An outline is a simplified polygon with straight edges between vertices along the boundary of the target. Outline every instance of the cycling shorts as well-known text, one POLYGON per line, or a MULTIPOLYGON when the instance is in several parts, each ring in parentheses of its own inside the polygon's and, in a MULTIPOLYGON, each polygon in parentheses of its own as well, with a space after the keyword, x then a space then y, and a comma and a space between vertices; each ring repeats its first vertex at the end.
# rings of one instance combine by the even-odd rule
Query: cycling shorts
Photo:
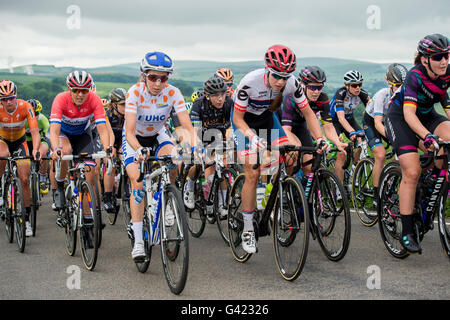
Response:
MULTIPOLYGON (((29 156, 29 149, 27 144, 25 135, 20 138, 14 141, 10 141, 6 139, 0 137, 0 142, 2 142, 6 144, 8 148, 10 155, 13 155, 14 152, 19 151, 18 156, 29 156)), ((31 166, 31 161, 28 159, 24 159, 22 160, 18 160, 17 163, 18 166, 27 164, 31 166)))
POLYGON ((383 137, 378 131, 375 126, 374 119, 368 113, 364 113, 363 120, 362 124, 368 144, 372 151, 375 147, 380 146, 384 146, 382 141, 383 137))

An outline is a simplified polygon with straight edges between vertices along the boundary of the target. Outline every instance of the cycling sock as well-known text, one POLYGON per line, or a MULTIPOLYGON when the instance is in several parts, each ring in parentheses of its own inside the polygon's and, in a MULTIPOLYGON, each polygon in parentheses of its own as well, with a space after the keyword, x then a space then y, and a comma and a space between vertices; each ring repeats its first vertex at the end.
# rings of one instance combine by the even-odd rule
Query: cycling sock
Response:
POLYGON ((413 234, 413 215, 406 215, 400 214, 401 219, 402 223, 402 237, 408 234, 413 234))
POLYGON ((253 220, 254 211, 248 211, 242 210, 242 212, 244 223, 244 231, 254 231, 253 220))
POLYGON ((133 234, 134 232, 134 237, 135 241, 143 241, 143 234, 142 230, 143 226, 143 222, 133 222, 132 224, 133 234))

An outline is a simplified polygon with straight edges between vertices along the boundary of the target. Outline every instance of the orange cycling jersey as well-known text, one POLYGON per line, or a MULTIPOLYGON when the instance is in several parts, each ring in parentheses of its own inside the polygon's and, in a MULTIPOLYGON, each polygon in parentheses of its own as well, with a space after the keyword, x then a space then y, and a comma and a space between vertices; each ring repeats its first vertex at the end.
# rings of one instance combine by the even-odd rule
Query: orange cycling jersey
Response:
POLYGON ((21 99, 17 99, 17 105, 16 110, 12 113, 7 112, 4 107, 0 103, 0 139, 1 139, 13 142, 21 138, 25 135, 25 124, 27 120, 30 129, 38 129, 38 125, 32 106, 27 102, 21 99))

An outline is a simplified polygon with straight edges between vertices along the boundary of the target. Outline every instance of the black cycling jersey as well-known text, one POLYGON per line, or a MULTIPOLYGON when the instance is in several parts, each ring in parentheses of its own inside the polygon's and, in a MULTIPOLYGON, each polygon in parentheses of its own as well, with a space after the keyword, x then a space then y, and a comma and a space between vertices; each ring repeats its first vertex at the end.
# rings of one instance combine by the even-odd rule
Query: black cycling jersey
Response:
POLYGON ((208 99, 204 97, 195 101, 192 107, 190 115, 191 120, 194 125, 201 123, 202 133, 209 129, 217 129, 221 131, 224 138, 227 129, 231 126, 231 111, 233 107, 234 103, 230 97, 226 96, 226 99, 222 108, 217 108, 213 107, 208 99))
POLYGON ((113 109, 112 108, 107 110, 106 115, 107 116, 112 128, 115 137, 115 141, 114 144, 117 148, 118 145, 120 147, 122 144, 122 132, 124 124, 125 118, 124 120, 124 116, 120 116, 114 113, 113 109))
MULTIPOLYGON (((306 121, 301 110, 295 106, 291 95, 284 97, 283 103, 282 110, 279 110, 278 115, 281 121, 282 126, 289 126, 294 127, 306 121)), ((310 106, 314 113, 320 113, 321 121, 322 124, 331 123, 332 119, 330 113, 330 108, 329 99, 326 93, 322 92, 317 100, 318 101, 314 101, 308 100, 310 106)))

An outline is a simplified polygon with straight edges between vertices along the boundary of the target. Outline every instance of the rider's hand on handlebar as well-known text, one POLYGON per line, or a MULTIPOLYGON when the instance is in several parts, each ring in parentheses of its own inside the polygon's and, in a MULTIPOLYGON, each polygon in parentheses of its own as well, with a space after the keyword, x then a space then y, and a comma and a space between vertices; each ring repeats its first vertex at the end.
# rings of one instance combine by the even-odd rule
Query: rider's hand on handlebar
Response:
POLYGON ((316 140, 318 145, 320 149, 319 148, 317 152, 318 154, 322 154, 324 153, 329 149, 329 145, 326 140, 322 137, 318 137, 316 140))
POLYGON ((251 140, 251 145, 252 149, 262 150, 267 148, 267 142, 265 139, 258 137, 260 136, 254 135, 251 140))
POLYGON ((143 147, 140 147, 137 151, 135 156, 135 160, 139 163, 140 163, 145 160, 146 160, 148 153, 148 149, 143 147))
POLYGON ((64 154, 63 153, 62 147, 56 147, 54 151, 51 153, 51 157, 53 160, 57 160, 62 158, 64 154))
POLYGON ((443 140, 441 139, 440 139, 438 135, 432 134, 430 133, 426 135, 424 139, 424 145, 427 149, 428 151, 432 152, 436 149, 439 149, 438 141, 443 140))
POLYGON ((348 144, 346 143, 341 142, 337 144, 336 145, 336 146, 340 152, 341 152, 346 156, 347 154, 346 149, 348 146, 348 144))

